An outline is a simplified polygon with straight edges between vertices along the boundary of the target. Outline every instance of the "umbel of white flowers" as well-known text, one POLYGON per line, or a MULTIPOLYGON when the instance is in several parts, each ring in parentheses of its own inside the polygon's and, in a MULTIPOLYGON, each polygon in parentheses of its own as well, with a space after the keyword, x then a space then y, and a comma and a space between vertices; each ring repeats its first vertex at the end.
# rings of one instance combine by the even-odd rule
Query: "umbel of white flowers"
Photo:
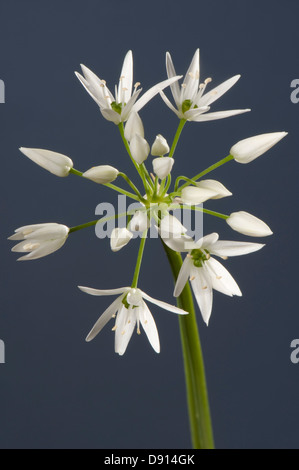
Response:
POLYGON ((140 84, 138 81, 134 86, 133 92, 133 57, 131 49, 126 55, 123 64, 119 80, 119 85, 115 87, 115 97, 110 91, 106 85, 106 81, 98 77, 89 69, 85 66, 81 65, 83 75, 75 71, 77 77, 86 90, 98 105, 104 118, 115 123, 117 125, 127 120, 132 112, 137 112, 145 106, 145 104, 166 87, 178 80, 181 76, 172 77, 157 84, 150 88, 140 99, 139 96, 142 90, 138 88, 140 84))
POLYGON ((115 325, 113 329, 115 332, 115 352, 122 356, 125 352, 136 325, 137 325, 137 333, 140 334, 140 323, 143 328, 153 349, 158 353, 160 352, 160 343, 157 328, 153 317, 149 309, 144 301, 144 299, 164 309, 177 314, 189 314, 186 311, 162 301, 153 298, 138 288, 125 287, 117 289, 105 290, 100 290, 87 287, 78 286, 80 290, 89 294, 96 296, 119 295, 115 301, 104 311, 87 336, 86 341, 91 341, 99 333, 109 320, 116 317, 115 325))

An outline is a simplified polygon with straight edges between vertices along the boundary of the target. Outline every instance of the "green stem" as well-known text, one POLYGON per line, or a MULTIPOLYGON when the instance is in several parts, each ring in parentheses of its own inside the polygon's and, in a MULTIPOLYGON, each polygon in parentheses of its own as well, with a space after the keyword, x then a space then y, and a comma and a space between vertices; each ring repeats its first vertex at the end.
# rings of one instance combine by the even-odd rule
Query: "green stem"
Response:
MULTIPOLYGON (((212 165, 203 171, 192 178, 192 180, 196 181, 197 180, 212 171, 226 163, 234 159, 235 158, 231 155, 228 155, 228 156, 222 159, 216 163, 212 165)), ((180 190, 187 186, 188 186, 189 183, 186 183, 179 188, 180 190)))
POLYGON ((180 206, 176 208, 181 208, 183 209, 199 211, 225 220, 230 217, 229 216, 224 214, 206 209, 202 207, 191 206, 185 205, 180 205, 180 206))
POLYGON ((84 173, 73 168, 71 168, 70 170, 70 174, 71 173, 78 176, 82 176, 83 174, 84 173))
POLYGON ((93 226, 97 224, 98 223, 104 223, 114 219, 117 219, 125 216, 129 214, 126 212, 123 213, 117 214, 113 216, 105 217, 92 221, 76 226, 72 227, 69 229, 69 233, 72 233, 79 230, 93 226))
MULTIPOLYGON (((189 283, 188 282, 178 299, 178 306, 189 313, 188 315, 179 315, 179 321, 183 354, 189 415, 192 443, 194 449, 214 449, 214 443, 207 388, 203 358, 196 319, 192 295, 189 283)), ((180 254, 170 249, 163 243, 164 248, 170 264, 175 282, 177 278, 182 265, 182 259, 180 254)))
POLYGON ((182 119, 181 119, 176 132, 171 148, 168 156, 171 157, 173 157, 176 147, 182 131, 187 121, 188 120, 182 119))
POLYGON ((133 190, 139 198, 139 199, 143 199, 141 194, 135 185, 129 178, 125 173, 119 172, 119 176, 121 176, 128 184, 133 190))
POLYGON ((147 236, 147 230, 143 232, 141 240, 138 254, 137 259, 134 275, 131 287, 133 288, 137 288, 139 276, 142 260, 145 244, 147 236))

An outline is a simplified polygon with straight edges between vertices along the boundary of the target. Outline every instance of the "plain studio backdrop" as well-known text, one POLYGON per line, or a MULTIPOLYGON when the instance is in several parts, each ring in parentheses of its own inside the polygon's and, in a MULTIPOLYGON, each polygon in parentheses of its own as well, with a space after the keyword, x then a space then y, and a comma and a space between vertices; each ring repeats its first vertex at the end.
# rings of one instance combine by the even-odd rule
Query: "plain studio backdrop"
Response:
MULTIPOLYGON (((201 78, 213 77, 213 86, 238 73, 243 77, 229 92, 213 105, 213 111, 238 108, 251 108, 252 112, 225 120, 187 125, 176 151, 174 174, 193 175, 228 154, 231 145, 246 137, 267 132, 288 131, 289 136, 267 154, 247 166, 231 162, 211 175, 230 189, 235 197, 207 203, 206 207, 225 213, 241 210, 251 212, 269 224, 275 235, 260 241, 267 243, 261 252, 228 260, 225 264, 240 285, 244 297, 231 299, 216 292, 210 327, 205 327, 198 310, 198 320, 206 366, 216 444, 218 448, 298 448, 298 407, 299 365, 291 362, 291 342, 299 336, 297 247, 298 144, 299 106, 291 101, 291 82, 299 77, 298 22, 299 4, 294 1, 170 1, 102 0, 68 1, 11 0, 0 5, 0 77, 5 83, 5 104, 0 104, 1 198, 1 294, 0 339, 5 342, 6 364, 0 364, 0 448, 158 448, 189 448, 190 444, 178 323, 175 315, 157 308, 152 309, 160 334, 161 352, 158 356, 151 348, 144 334, 133 336, 125 356, 115 355, 111 322, 91 344, 83 341, 90 328, 113 299, 92 297, 78 291, 77 284, 106 289, 130 284, 137 254, 137 241, 133 241, 119 253, 111 253, 108 239, 98 240, 92 228, 72 234, 62 249, 48 257, 28 262, 16 262, 17 254, 9 252, 13 244, 5 239, 18 227, 32 223, 57 222, 72 226, 95 219, 95 207, 101 202, 118 200, 110 190, 75 177, 57 178, 34 164, 18 151, 20 146, 50 149, 70 156, 78 169, 85 170, 94 165, 110 164, 134 176, 114 123, 104 120, 96 106, 73 74, 83 62, 113 88, 117 82, 125 53, 132 48, 134 57, 134 81, 140 81, 144 90, 166 78, 165 52, 170 50, 178 73, 184 74, 196 49, 201 49, 201 78)), ((153 297, 173 303, 171 273, 158 239, 147 243, 139 286, 153 297)), ((176 117, 157 96, 140 112, 150 144, 159 132, 171 142, 178 122, 176 117)), ((205 216, 204 233, 219 232, 222 239, 243 240, 249 239, 230 230, 223 221, 205 216)))

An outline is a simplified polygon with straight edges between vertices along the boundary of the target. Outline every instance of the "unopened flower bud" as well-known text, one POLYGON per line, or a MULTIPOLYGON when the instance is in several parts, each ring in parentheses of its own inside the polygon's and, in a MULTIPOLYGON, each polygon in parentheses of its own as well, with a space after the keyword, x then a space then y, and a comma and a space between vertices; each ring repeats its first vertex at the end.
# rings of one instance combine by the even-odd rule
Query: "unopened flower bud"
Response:
POLYGON ((159 177, 157 178, 163 179, 168 176, 171 172, 174 163, 174 159, 170 157, 158 157, 153 160, 153 167, 154 173, 159 177))
POLYGON ((116 252, 123 248, 126 244, 127 245, 133 236, 133 235, 128 229, 124 228, 114 228, 111 234, 110 241, 111 251, 116 252))
POLYGON ((135 134, 130 143, 130 149, 132 156, 134 159, 138 164, 142 164, 147 158, 149 154, 150 148, 148 143, 144 138, 137 134, 135 134))
POLYGON ((154 156, 162 156, 166 154, 167 153, 169 153, 170 149, 166 140, 160 133, 159 135, 157 135, 155 140, 152 146, 151 150, 151 154, 154 156))
POLYGON ((215 196, 211 197, 211 199, 219 199, 224 197, 231 196, 232 194, 223 184, 215 180, 202 180, 196 184, 197 187, 203 189, 207 189, 216 192, 215 196))
POLYGON ((69 172, 73 167, 73 163, 71 159, 65 155, 48 150, 42 149, 25 148, 21 147, 19 150, 30 159, 37 164, 50 172, 55 175, 60 177, 64 177, 68 176, 69 172))
POLYGON ((116 179, 119 173, 117 169, 111 166, 107 165, 101 165, 99 166, 93 167, 88 170, 84 172, 82 176, 100 184, 106 184, 110 183, 116 179))
POLYGON ((248 213, 243 211, 238 211, 240 212, 235 212, 231 214, 226 220, 229 226, 234 230, 245 235, 256 237, 262 237, 272 235, 273 233, 268 225, 261 220, 254 216, 248 213))
POLYGON ((245 164, 250 162, 257 158, 266 152, 275 145, 283 138, 287 135, 287 132, 278 132, 276 133, 271 133, 259 135, 242 140, 237 143, 231 148, 230 153, 234 158, 237 162, 245 164))

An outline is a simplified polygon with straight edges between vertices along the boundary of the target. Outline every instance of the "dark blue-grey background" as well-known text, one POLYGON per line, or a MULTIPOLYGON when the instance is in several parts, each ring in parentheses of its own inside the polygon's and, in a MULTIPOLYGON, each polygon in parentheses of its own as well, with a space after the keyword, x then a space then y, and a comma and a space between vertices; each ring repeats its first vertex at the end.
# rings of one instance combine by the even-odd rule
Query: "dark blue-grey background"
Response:
MULTIPOLYGON (((57 178, 32 163, 17 150, 19 146, 47 148, 69 155, 78 169, 84 170, 96 164, 111 164, 133 175, 115 126, 103 119, 97 107, 78 82, 73 72, 83 63, 108 82, 111 88, 117 83, 124 55, 129 48, 134 52, 134 77, 146 89, 165 78, 165 51, 172 52, 178 73, 184 73, 196 48, 201 48, 202 79, 212 75, 215 85, 237 73, 243 74, 237 85, 213 106, 213 110, 251 107, 252 113, 226 120, 187 126, 177 149, 174 173, 192 175, 226 155, 231 145, 242 138, 265 132, 289 131, 289 136, 268 154, 248 165, 229 164, 213 174, 234 193, 234 198, 210 202, 206 207, 227 213, 237 210, 246 210, 265 220, 274 232, 261 252, 228 260, 225 264, 237 280, 244 297, 231 299, 216 292, 211 325, 207 329, 198 315, 206 366, 217 448, 299 448, 298 420, 299 366, 290 362, 290 342, 299 336, 297 245, 299 121, 299 106, 290 102, 291 80, 299 78, 298 29, 299 6, 297 0, 165 1, 139 2, 135 0, 11 1, 0 4, 0 77, 6 83, 6 103, 0 105, 1 196, 0 201, 1 237, 1 298, 0 337, 6 344, 6 365, 0 365, 0 448, 186 448, 190 446, 178 325, 175 315, 153 307, 162 345, 160 356, 154 353, 144 335, 134 335, 124 357, 115 356, 113 349, 113 334, 108 326, 93 343, 87 344, 84 339, 91 326, 112 299, 87 296, 76 289, 78 284, 102 288, 113 288, 129 284, 132 277, 138 244, 133 242, 117 254, 111 253, 108 240, 97 240, 93 229, 74 233, 59 252, 37 261, 18 263, 6 238, 19 226, 50 221, 72 226, 95 218, 94 209, 99 202, 117 200, 109 190, 75 177, 57 178)), ((170 271, 158 240, 153 240, 146 248, 139 286, 155 297, 173 303, 170 271)), ((179 121, 158 96, 141 111, 149 142, 161 132, 170 142, 179 121)), ((246 240, 217 219, 205 218, 205 233, 218 230, 223 239, 246 240)))

